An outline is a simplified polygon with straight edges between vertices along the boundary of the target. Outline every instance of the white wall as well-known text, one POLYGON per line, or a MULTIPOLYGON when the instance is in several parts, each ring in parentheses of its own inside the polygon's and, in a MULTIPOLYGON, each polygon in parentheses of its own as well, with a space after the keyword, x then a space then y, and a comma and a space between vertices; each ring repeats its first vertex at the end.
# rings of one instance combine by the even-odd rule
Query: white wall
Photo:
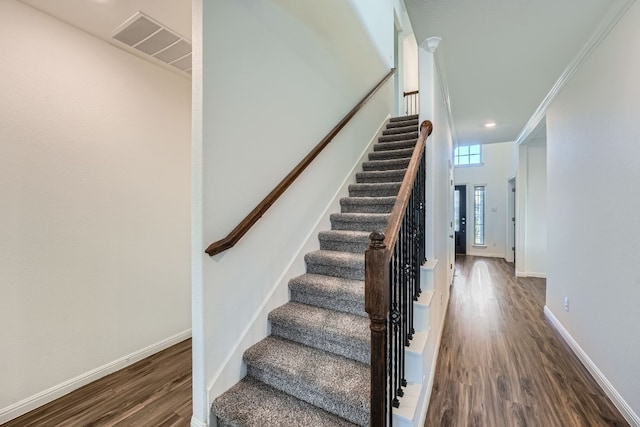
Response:
POLYGON ((123 360, 150 346, 167 344, 174 337, 188 338, 190 306, 189 293, 189 178, 190 82, 122 51, 14 0, 0 1, 0 51, 4 52, 0 72, 0 176, 0 282, 2 289, 0 300, 0 423, 46 401, 127 362, 123 360))
POLYGON ((418 47, 414 33, 406 35, 403 39, 404 58, 404 92, 414 91, 419 89, 418 64, 418 47))
POLYGON ((517 196, 519 205, 517 218, 520 240, 517 244, 516 274, 521 277, 546 277, 547 269, 547 194, 546 159, 547 155, 546 146, 546 136, 541 136, 527 141, 519 146, 519 166, 517 182, 518 188, 517 196))
POLYGON ((380 55, 379 46, 388 46, 393 55, 393 14, 375 17, 374 22, 382 22, 376 42, 372 41, 360 15, 348 1, 310 2, 275 0, 262 2, 246 1, 204 2, 202 12, 195 8, 194 21, 202 23, 202 45, 195 34, 194 88, 203 87, 202 100, 194 98, 194 232, 193 247, 194 295, 194 425, 208 424, 211 401, 240 379, 243 373, 241 357, 243 350, 268 334, 267 312, 288 299, 287 281, 292 274, 304 271, 304 264, 296 260, 308 238, 318 240, 311 232, 370 140, 393 109, 393 85, 391 80, 339 135, 300 178, 235 247, 212 258, 202 254, 207 245, 225 236, 390 69, 386 54, 380 55))
POLYGON ((547 307, 573 338, 635 414, 635 425, 640 425, 640 365, 638 361, 640 346, 639 310, 640 304, 640 274, 638 268, 638 242, 640 238, 640 216, 636 215, 640 207, 640 171, 638 167, 640 128, 640 52, 640 3, 636 2, 556 99, 547 113, 548 188, 548 254, 547 307), (563 297, 570 297, 570 308, 568 312, 563 309, 563 297))
POLYGON ((514 151, 518 149, 514 141, 482 145, 482 156, 483 166, 459 167, 454 168, 455 185, 467 185, 467 255, 498 257, 504 258, 507 250, 512 250, 507 241, 506 225, 508 219, 508 180, 513 177, 513 173, 516 169, 514 162, 514 151), (485 247, 474 246, 473 193, 475 185, 485 185, 485 247))

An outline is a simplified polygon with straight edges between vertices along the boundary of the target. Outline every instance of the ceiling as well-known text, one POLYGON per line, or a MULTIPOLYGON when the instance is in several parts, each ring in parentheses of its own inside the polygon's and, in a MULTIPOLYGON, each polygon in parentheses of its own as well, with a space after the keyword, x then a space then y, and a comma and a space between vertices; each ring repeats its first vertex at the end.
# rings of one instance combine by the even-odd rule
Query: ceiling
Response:
MULTIPOLYGON (((147 56, 143 55, 133 49, 114 43, 111 37, 114 31, 139 11, 151 17, 171 30, 186 40, 191 42, 191 0, 53 0, 20 0, 25 3, 71 25, 115 45, 147 59, 152 60, 147 56)), ((160 61, 152 61, 157 64, 173 71, 173 67, 166 65, 160 61)))
POLYGON ((514 141, 557 81, 602 22, 623 6, 625 0, 404 0, 418 44, 435 35, 442 38, 436 53, 439 65, 446 78, 456 136, 459 144, 488 143, 514 141), (484 128, 486 122, 496 122, 495 128, 484 128))
MULTIPOLYGON (((404 0, 419 45, 434 35, 442 38, 436 54, 440 68, 448 87, 453 121, 458 143, 463 144, 514 141, 565 70, 603 21, 610 20, 611 12, 619 9, 629 0, 404 0), (485 128, 484 124, 490 121, 497 123, 494 128, 485 128)), ((188 40, 191 40, 191 0, 20 0, 78 28, 110 42, 113 31, 140 10, 188 40)))

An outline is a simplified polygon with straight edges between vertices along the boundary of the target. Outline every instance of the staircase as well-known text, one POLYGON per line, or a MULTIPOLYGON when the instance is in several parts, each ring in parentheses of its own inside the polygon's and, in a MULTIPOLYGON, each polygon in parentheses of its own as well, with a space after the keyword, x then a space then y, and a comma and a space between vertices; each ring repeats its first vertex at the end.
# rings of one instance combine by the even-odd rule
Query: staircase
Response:
POLYGON ((370 372, 370 340, 369 319, 364 310, 364 252, 368 245, 370 232, 384 230, 418 136, 418 116, 391 118, 368 160, 362 163, 363 171, 356 174, 356 183, 349 186, 349 196, 340 200, 341 213, 331 214, 331 230, 319 232, 320 250, 306 254, 307 273, 290 280, 291 301, 269 313, 271 335, 249 348, 242 357, 247 366, 247 376, 214 401, 212 410, 220 426, 248 427, 259 426, 369 426, 370 372))

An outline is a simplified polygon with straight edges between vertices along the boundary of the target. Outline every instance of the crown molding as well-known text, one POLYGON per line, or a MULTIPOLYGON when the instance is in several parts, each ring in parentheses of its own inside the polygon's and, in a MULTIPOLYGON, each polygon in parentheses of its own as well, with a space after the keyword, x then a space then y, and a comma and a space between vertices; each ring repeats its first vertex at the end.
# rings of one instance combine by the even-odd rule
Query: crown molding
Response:
POLYGON ((611 11, 603 20, 599 27, 589 39, 580 51, 564 71, 543 100, 519 134, 516 140, 517 144, 521 144, 525 142, 545 115, 550 106, 562 90, 590 57, 601 43, 607 36, 625 14, 636 0, 628 0, 617 10, 611 11))

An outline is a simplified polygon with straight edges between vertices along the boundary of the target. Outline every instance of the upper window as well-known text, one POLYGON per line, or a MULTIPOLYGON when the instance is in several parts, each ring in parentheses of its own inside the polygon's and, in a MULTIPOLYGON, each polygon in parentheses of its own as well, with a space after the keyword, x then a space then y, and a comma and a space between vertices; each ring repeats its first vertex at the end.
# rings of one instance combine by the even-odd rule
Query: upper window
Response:
POLYGON ((475 145, 460 146, 454 149, 454 165, 457 166, 478 165, 482 165, 482 152, 480 143, 475 145))

